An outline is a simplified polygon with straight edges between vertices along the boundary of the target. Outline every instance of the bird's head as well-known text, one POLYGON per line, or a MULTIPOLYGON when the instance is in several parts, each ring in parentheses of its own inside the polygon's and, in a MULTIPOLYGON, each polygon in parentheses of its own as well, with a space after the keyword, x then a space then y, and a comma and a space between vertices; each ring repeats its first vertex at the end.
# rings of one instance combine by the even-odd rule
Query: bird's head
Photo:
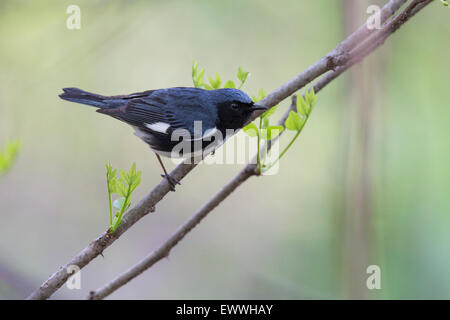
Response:
POLYGON ((238 89, 227 88, 208 91, 210 92, 212 99, 217 108, 219 121, 218 126, 222 129, 237 129, 242 128, 249 119, 252 113, 257 110, 267 110, 268 108, 254 103, 248 95, 242 91, 238 89))

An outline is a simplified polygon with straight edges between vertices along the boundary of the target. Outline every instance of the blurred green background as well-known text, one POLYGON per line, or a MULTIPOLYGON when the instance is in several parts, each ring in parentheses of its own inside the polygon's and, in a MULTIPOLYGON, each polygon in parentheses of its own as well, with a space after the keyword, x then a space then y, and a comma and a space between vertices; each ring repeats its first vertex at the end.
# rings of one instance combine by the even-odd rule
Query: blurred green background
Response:
MULTIPOLYGON (((319 93, 317 106, 299 140, 281 162, 278 175, 254 178, 237 190, 174 249, 170 256, 112 295, 111 298, 259 299, 364 298, 450 298, 450 193, 450 136, 449 56, 450 10, 435 1, 394 34, 373 56, 319 93), (375 264, 381 267, 381 289, 369 291, 366 286, 366 267, 375 264)), ((94 112, 91 108, 59 100, 60 88, 73 86, 106 95, 119 94, 173 86, 191 86, 191 64, 194 59, 211 75, 218 71, 224 79, 234 78, 238 65, 252 72, 243 90, 254 95, 260 87, 270 92, 324 55, 367 18, 366 5, 385 1, 340 0, 156 1, 0 1, 0 145, 13 138, 20 138, 23 146, 16 164, 0 181, 0 299, 24 298, 105 229, 109 220, 104 166, 109 160, 114 167, 127 168, 135 161, 143 173, 143 182, 132 198, 136 203, 160 180, 160 169, 154 155, 127 125, 94 112), (81 30, 66 29, 67 8, 71 3, 81 7, 81 30)), ((157 205, 156 212, 145 217, 82 271, 82 290, 70 290, 64 286, 52 297, 56 299, 81 299, 153 250, 243 166, 239 165, 201 165, 188 175, 181 186, 157 205)), ((284 101, 275 115, 281 115, 289 101, 284 101)))

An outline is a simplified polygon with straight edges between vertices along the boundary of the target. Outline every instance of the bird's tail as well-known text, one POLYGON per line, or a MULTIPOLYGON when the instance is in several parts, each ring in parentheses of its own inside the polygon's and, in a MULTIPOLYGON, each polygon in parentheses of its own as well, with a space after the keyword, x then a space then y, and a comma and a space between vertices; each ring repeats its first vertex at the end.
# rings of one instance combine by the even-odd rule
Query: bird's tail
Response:
POLYGON ((77 88, 63 88, 64 93, 63 93, 58 96, 62 99, 69 101, 88 105, 93 106, 99 108, 106 108, 110 105, 104 101, 108 99, 108 97, 88 92, 82 90, 77 88))

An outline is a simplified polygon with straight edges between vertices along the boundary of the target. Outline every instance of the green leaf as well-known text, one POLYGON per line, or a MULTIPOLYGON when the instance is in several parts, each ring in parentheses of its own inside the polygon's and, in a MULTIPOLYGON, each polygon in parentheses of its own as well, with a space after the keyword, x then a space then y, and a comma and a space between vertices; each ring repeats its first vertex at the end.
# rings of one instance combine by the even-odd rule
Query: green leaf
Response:
POLYGON ((130 181, 129 182, 130 192, 132 192, 140 185, 141 181, 141 171, 137 171, 136 173, 136 168, 134 165, 133 171, 130 173, 129 174, 130 181))
POLYGON ((296 105, 297 109, 297 112, 302 115, 305 116, 308 114, 308 105, 307 103, 301 94, 298 94, 297 97, 297 101, 296 105))
POLYGON ((127 172, 122 169, 119 169, 119 181, 125 185, 128 184, 128 176, 127 172))
POLYGON ((134 162, 129 170, 128 175, 129 179, 129 183, 133 183, 132 182, 134 178, 137 174, 136 169, 136 163, 134 162))
POLYGON ((244 71, 242 67, 238 67, 237 78, 241 81, 242 85, 246 80, 249 74, 249 72, 244 71))
POLYGON ((314 91, 314 88, 311 88, 310 90, 305 93, 306 101, 307 102, 309 106, 308 110, 308 114, 311 111, 314 106, 316 102, 317 98, 314 91))
POLYGON ((199 62, 193 61, 192 64, 192 78, 194 79, 197 73, 198 63, 199 62))
POLYGON ((114 232, 120 224, 124 213, 130 207, 131 201, 131 193, 141 184, 141 171, 136 171, 136 163, 133 163, 128 172, 127 172, 119 168, 119 178, 117 178, 116 169, 112 169, 112 166, 108 163, 106 166, 107 173, 108 193, 110 213, 110 228, 111 232, 114 232), (111 204, 111 192, 120 196, 111 204), (113 207, 118 210, 114 218, 112 217, 113 207))
POLYGON ((275 126, 270 126, 266 129, 261 130, 261 137, 266 140, 271 140, 277 136, 282 132, 283 128, 283 126, 273 125, 275 126))
POLYGON ((216 71, 216 76, 214 80, 210 75, 209 78, 209 82, 212 88, 217 89, 219 89, 221 84, 221 80, 220 76, 216 71))
POLYGON ((137 164, 133 163, 129 170, 127 174, 128 179, 128 183, 130 183, 130 180, 131 182, 133 176, 136 172, 136 165, 137 164))
POLYGON ((20 142, 18 141, 14 141, 7 143, 5 148, 5 152, 7 156, 7 158, 12 159, 14 159, 16 156, 20 148, 20 142))
POLYGON ((229 80, 228 80, 225 85, 224 88, 236 88, 235 83, 233 81, 229 80))
POLYGON ((259 91, 257 96, 252 96, 253 103, 254 101, 255 103, 259 101, 265 97, 266 95, 263 89, 261 88, 259 91))
POLYGON ((269 127, 269 119, 267 117, 263 117, 265 118, 262 118, 262 124, 261 128, 265 128, 269 127))
POLYGON ((203 79, 205 71, 205 69, 201 68, 199 72, 196 74, 194 82, 194 86, 197 88, 201 87, 204 84, 203 79))
MULTIPOLYGON (((117 179, 116 176, 115 172, 114 174, 110 180, 109 183, 109 189, 111 193, 119 194, 119 189, 118 185, 120 184, 117 179)), ((115 169, 114 171, 116 171, 115 169)))
POLYGON ((124 205, 125 203, 125 197, 121 197, 117 199, 113 202, 113 205, 116 209, 120 211, 124 205))
POLYGON ((119 196, 126 197, 128 193, 128 188, 120 181, 116 181, 115 188, 114 194, 115 193, 119 195, 119 196))
POLYGON ((198 80, 199 82, 198 75, 198 62, 194 61, 192 63, 192 79, 194 86, 195 87, 199 87, 199 85, 198 80))
POLYGON ((107 172, 107 176, 111 174, 110 173, 112 172, 112 167, 110 163, 108 163, 105 165, 107 172))
POLYGON ((251 123, 249 124, 243 128, 243 131, 251 137, 257 137, 259 135, 259 131, 257 127, 254 123, 251 123))
POLYGON ((275 106, 271 108, 263 113, 261 116, 263 119, 268 118, 276 111, 277 107, 278 106, 275 106))
POLYGON ((20 143, 18 140, 14 140, 16 141, 7 142, 3 150, 0 149, 0 174, 4 173, 9 170, 13 163, 16 158, 20 148, 20 143))
POLYGON ((117 225, 118 225, 119 216, 118 214, 120 213, 117 213, 114 217, 111 224, 110 228, 114 233, 115 229, 114 226, 117 225))
POLYGON ((117 182, 116 173, 116 169, 112 169, 112 166, 109 164, 106 165, 107 173, 107 185, 110 192, 111 193, 116 193, 116 186, 117 182))
POLYGON ((445 0, 441 0, 441 3, 445 6, 449 7, 449 3, 445 0))
POLYGON ((131 185, 131 188, 130 189, 132 193, 140 184, 141 182, 141 178, 139 174, 139 177, 136 178, 131 185))
POLYGON ((285 122, 285 127, 289 130, 295 131, 299 131, 302 129, 303 121, 303 120, 299 114, 293 111, 290 111, 289 115, 285 122))

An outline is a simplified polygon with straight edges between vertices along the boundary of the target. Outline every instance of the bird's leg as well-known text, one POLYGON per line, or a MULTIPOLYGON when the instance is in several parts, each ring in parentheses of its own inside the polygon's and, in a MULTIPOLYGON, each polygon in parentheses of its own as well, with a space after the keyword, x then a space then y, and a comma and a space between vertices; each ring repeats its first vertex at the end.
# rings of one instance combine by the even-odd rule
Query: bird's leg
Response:
POLYGON ((166 178, 170 185, 172 191, 175 191, 175 186, 176 184, 180 184, 181 186, 181 183, 177 180, 171 177, 167 172, 160 157, 156 152, 155 154, 164 172, 164 174, 160 175, 164 178, 166 178))

